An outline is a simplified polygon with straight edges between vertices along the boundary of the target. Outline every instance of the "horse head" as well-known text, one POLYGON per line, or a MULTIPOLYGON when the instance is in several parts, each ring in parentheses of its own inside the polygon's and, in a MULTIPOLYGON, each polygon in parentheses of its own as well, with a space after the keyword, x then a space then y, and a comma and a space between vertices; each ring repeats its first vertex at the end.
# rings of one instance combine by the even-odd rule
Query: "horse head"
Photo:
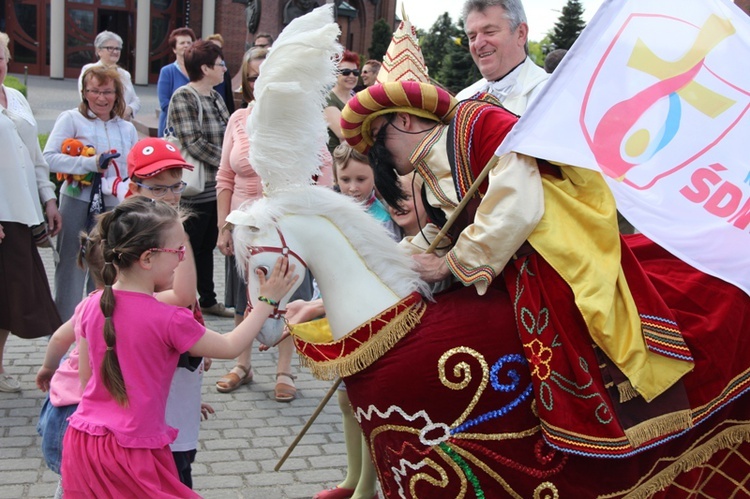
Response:
POLYGON ((258 336, 258 340, 265 345, 272 346, 281 338, 284 329, 286 308, 289 299, 304 280, 307 264, 302 256, 298 254, 300 244, 295 244, 292 234, 290 239, 284 234, 276 221, 267 218, 254 216, 249 205, 231 213, 227 219, 234 227, 233 231, 236 260, 240 273, 244 276, 247 283, 248 302, 250 310, 257 305, 260 289, 260 285, 256 272, 259 268, 265 275, 269 274, 279 257, 288 256, 290 267, 293 266, 292 272, 298 276, 297 282, 282 299, 269 317, 270 320, 265 321, 258 336), (296 247, 297 251, 291 249, 290 242, 296 247))

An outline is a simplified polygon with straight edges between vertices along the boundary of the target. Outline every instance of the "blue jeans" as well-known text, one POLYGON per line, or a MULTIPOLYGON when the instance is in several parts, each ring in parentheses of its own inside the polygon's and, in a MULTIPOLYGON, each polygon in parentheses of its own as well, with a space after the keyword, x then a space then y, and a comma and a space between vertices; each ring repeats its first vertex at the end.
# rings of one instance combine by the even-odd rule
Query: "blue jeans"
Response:
POLYGON ((71 405, 60 407, 55 407, 51 403, 48 395, 42 408, 37 426, 37 431, 42 438, 42 453, 48 468, 58 474, 60 474, 63 438, 68 425, 67 419, 74 413, 77 408, 78 404, 71 405))

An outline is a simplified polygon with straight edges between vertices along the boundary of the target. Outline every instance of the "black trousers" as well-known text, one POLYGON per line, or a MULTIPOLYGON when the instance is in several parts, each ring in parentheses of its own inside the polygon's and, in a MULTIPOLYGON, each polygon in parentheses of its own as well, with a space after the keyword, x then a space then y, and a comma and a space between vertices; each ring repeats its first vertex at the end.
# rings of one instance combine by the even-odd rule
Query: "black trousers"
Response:
POLYGON ((200 203, 183 202, 184 206, 190 209, 192 213, 189 219, 185 222, 184 226, 194 253, 197 275, 197 288, 200 306, 204 308, 211 307, 217 303, 213 280, 214 266, 213 253, 218 236, 217 219, 217 206, 215 201, 200 203))
POLYGON ((185 485, 193 489, 192 473, 191 475, 192 470, 191 465, 194 462, 197 450, 193 450, 189 451, 184 451, 172 452, 177 469, 180 481, 185 485))

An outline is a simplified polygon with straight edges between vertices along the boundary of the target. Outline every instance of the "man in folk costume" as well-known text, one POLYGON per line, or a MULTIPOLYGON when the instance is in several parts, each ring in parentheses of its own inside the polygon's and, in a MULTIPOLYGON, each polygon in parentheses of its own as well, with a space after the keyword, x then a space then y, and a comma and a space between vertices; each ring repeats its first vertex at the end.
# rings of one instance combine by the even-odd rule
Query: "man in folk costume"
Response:
POLYGON ((469 49, 473 59, 483 78, 464 89, 456 96, 459 101, 468 99, 480 92, 489 93, 499 100, 501 104, 515 114, 522 115, 528 106, 542 90, 550 76, 528 57, 528 26, 524 9, 521 0, 466 0, 462 12, 466 33, 469 40, 469 49))
POLYGON ((740 290, 686 266, 641 236, 631 247, 620 242, 614 200, 599 172, 551 163, 514 153, 498 157, 493 154, 518 119, 487 94, 459 103, 441 88, 413 79, 409 81, 386 81, 359 92, 342 111, 342 129, 346 140, 358 151, 368 153, 376 173, 377 188, 387 202, 395 207, 402 195, 395 178, 415 170, 424 178, 423 198, 433 209, 429 217, 440 225, 456 213, 456 221, 449 233, 455 242, 445 256, 414 254, 423 279, 433 283, 451 276, 483 295, 490 286, 506 286, 514 302, 516 324, 534 380, 537 405, 546 440, 564 450, 607 457, 630 455, 640 447, 662 441, 694 424, 689 401, 681 378, 694 368, 694 359, 682 333, 688 329, 725 328, 727 320, 718 306, 701 321, 693 322, 672 305, 691 289, 662 289, 651 271, 675 270, 701 289, 727 289, 723 298, 738 304, 747 300, 740 290), (457 208, 478 176, 487 174, 460 214, 457 208), (586 424, 576 416, 597 414, 598 424, 586 424), (640 263, 633 251, 652 257, 655 262, 640 263), (555 378, 577 387, 575 395, 561 382, 550 382, 555 378))
MULTIPOLYGON (((289 185, 308 185, 315 159, 277 157, 286 144, 261 139, 278 133, 287 120, 270 120, 282 103, 295 113, 313 103, 309 122, 319 131, 302 152, 314 153, 325 138, 325 123, 315 123, 326 85, 330 75, 313 73, 333 72, 329 53, 289 60, 300 50, 281 39, 258 82, 258 103, 251 120, 251 160, 262 175, 270 199, 233 219, 249 234, 268 224, 261 237, 284 240, 264 218, 278 217, 291 232, 308 226, 278 214, 312 216, 332 241, 345 235, 335 259, 321 254, 317 228, 304 235, 304 245, 327 265, 321 276, 321 292, 330 299, 328 337, 302 338, 300 324, 294 327, 299 354, 316 374, 344 376, 387 497, 572 497, 650 495, 666 487, 724 497, 727 490, 744 491, 750 445, 750 397, 750 369, 748 365, 750 309, 748 297, 738 289, 696 271, 642 238, 623 245, 617 235, 612 198, 598 173, 543 163, 522 155, 494 156, 495 148, 516 120, 487 96, 460 104, 440 89, 420 81, 393 81, 373 86, 354 98, 342 115, 349 142, 361 150, 372 148, 383 192, 392 202, 387 176, 416 169, 427 183, 426 200, 450 222, 459 211, 453 246, 443 259, 423 254, 419 259, 425 277, 449 275, 463 282, 428 301, 417 294, 421 281, 397 292, 395 286, 415 277, 402 259, 379 251, 377 261, 351 245, 354 237, 375 232, 375 227, 351 235, 342 222, 331 225, 332 212, 308 213, 310 203, 289 185), (296 90, 275 66, 280 61, 309 64, 296 90), (354 279, 334 279, 337 274, 355 269, 367 286, 354 288, 354 279), (706 475, 728 477, 726 482, 702 488, 706 475), (391 268, 409 271, 387 284, 384 277, 391 268), (362 304, 370 306, 361 317, 349 315, 362 304), (465 211, 459 209, 461 199, 472 201, 465 211), (358 304, 336 308, 347 299, 358 304), (386 260, 388 269, 372 270, 386 260)), ((346 211, 348 223, 364 213, 346 211)), ((250 249, 254 239, 235 246, 250 249)))

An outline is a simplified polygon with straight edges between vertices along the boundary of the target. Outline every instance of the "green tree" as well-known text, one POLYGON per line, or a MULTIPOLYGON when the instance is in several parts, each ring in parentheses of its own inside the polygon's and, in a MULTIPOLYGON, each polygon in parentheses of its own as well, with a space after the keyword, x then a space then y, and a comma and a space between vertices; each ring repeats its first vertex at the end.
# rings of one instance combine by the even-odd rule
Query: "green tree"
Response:
POLYGON ((538 66, 543 66, 547 54, 554 49, 548 33, 540 42, 532 41, 528 42, 529 52, 529 56, 538 66))
POLYGON ((458 36, 455 37, 447 47, 447 52, 441 64, 439 73, 431 73, 435 80, 439 83, 455 94, 469 85, 480 79, 481 75, 473 60, 468 47, 468 39, 459 24, 458 36))
POLYGON ((448 12, 444 12, 434 23, 427 34, 420 39, 420 44, 427 68, 430 74, 433 78, 441 72, 442 65, 454 42, 455 39, 461 35, 459 28, 455 26, 448 12))
POLYGON ((568 49, 572 46, 586 25, 582 17, 584 9, 579 0, 568 0, 566 5, 562 8, 562 13, 554 27, 553 31, 551 35, 551 41, 555 44, 555 48, 568 49))
POLYGON ((374 23, 373 27, 371 45, 368 50, 369 59, 372 59, 382 61, 390 43, 392 36, 392 28, 385 19, 382 18, 374 23))

